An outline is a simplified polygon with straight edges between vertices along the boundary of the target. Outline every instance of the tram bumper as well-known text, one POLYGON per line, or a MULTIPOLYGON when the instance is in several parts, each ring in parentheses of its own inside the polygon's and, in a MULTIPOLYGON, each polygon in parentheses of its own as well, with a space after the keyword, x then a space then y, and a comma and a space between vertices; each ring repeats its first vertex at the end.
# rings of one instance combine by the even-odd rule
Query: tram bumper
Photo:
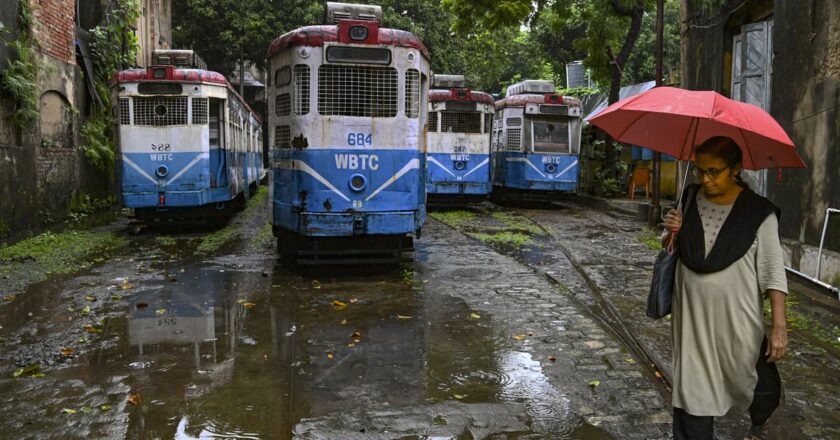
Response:
POLYGON ((297 215, 298 224, 296 229, 301 235, 330 237, 341 236, 382 235, 410 234, 416 231, 416 213, 412 211, 395 211, 393 212, 362 212, 328 213, 302 212, 297 215))

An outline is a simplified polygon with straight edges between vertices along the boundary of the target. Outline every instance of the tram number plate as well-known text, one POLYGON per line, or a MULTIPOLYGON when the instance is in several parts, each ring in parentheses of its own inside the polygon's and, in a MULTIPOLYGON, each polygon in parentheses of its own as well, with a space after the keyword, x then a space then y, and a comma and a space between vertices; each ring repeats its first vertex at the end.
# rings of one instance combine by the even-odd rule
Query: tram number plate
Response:
POLYGON ((347 144, 350 146, 361 146, 372 145, 372 133, 360 133, 348 133, 347 138, 347 144))
POLYGON ((151 145, 152 151, 161 152, 167 152, 171 151, 171 144, 167 143, 156 144, 152 143, 151 145))
POLYGON ((176 326, 177 324, 177 319, 174 317, 165 317, 167 318, 162 318, 158 319, 158 327, 163 326, 167 327, 176 326))

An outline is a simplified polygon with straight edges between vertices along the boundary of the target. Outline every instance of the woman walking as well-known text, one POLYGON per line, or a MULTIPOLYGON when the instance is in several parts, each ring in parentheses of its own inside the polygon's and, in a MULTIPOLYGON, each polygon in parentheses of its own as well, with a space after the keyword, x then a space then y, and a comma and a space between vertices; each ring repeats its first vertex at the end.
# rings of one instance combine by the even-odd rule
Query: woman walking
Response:
POLYGON ((768 438, 768 420, 780 401, 781 383, 775 362, 783 357, 787 350, 785 303, 787 286, 778 229, 779 210, 769 201, 750 190, 741 179, 742 152, 734 141, 724 137, 713 137, 698 147, 693 171, 701 184, 685 192, 697 195, 686 201, 685 217, 677 209, 666 213, 663 243, 669 242, 674 231, 679 231, 677 242, 678 257, 672 312, 673 334, 673 427, 675 440, 713 440, 713 419, 730 411, 748 409, 752 425, 745 436, 745 440, 763 440, 768 438), (763 297, 770 299, 773 327, 766 333, 763 319, 763 297))

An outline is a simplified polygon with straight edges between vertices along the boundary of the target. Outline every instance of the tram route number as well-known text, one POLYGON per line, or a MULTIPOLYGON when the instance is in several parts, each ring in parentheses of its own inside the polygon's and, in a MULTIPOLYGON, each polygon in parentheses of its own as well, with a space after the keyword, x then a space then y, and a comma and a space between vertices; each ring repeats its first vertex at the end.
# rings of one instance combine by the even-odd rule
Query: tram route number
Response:
POLYGON ((172 149, 171 144, 167 143, 159 143, 161 144, 151 143, 151 150, 156 153, 150 154, 150 160, 154 162, 167 161, 173 160, 173 154, 169 153, 172 149))
POLYGON ((350 146, 368 146, 372 145, 372 134, 358 133, 348 133, 347 138, 347 144, 350 146))
POLYGON ((176 326, 177 324, 177 319, 174 317, 165 317, 167 318, 162 318, 158 319, 158 325, 159 327, 163 326, 167 327, 176 326))

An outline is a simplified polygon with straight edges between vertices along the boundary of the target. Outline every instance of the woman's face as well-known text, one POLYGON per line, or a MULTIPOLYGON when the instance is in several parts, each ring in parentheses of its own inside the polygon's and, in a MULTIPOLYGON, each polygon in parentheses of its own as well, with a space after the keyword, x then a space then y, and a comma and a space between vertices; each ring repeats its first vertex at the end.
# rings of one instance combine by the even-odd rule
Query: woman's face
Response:
POLYGON ((735 178, 741 170, 739 164, 734 167, 729 167, 724 160, 719 157, 709 154, 697 154, 695 161, 695 175, 702 186, 706 195, 723 195, 734 189, 737 185, 735 178))

